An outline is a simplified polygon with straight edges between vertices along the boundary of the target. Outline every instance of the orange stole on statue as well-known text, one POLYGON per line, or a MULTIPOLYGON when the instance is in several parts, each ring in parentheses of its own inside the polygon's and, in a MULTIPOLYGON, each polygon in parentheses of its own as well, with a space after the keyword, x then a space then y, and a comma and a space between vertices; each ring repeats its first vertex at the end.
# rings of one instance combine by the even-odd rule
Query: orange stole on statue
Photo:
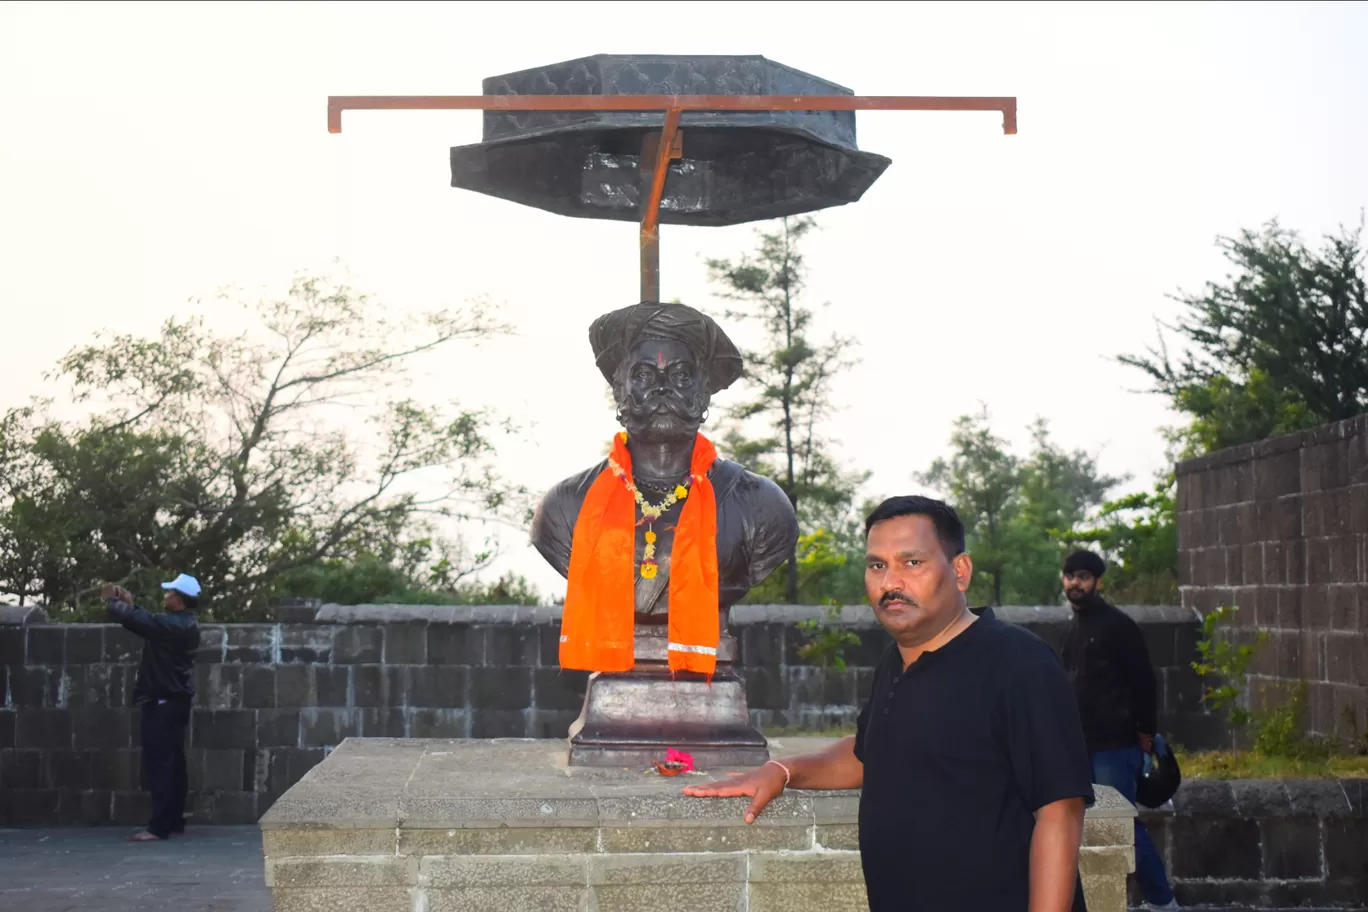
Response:
MULTIPOLYGON (((634 625, 637 504, 626 433, 616 434, 608 467, 594 480, 581 507, 573 533, 559 650, 562 668, 600 672, 623 672, 634 668, 634 625)), ((668 593, 668 659, 671 672, 683 670, 713 675, 720 635, 716 499, 708 473, 717 457, 712 442, 697 434, 690 466, 691 487, 686 493, 672 543, 668 593)))

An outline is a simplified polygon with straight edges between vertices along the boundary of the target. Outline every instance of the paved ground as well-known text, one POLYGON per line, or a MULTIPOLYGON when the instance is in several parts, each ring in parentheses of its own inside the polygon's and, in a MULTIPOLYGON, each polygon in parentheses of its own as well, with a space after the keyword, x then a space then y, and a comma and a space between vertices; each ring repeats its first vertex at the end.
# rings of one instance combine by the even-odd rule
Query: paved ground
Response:
POLYGON ((112 828, 0 829, 0 910, 23 912, 222 912, 274 912, 264 884, 259 830, 251 825, 192 828, 188 834, 165 843, 129 844, 123 839, 132 829, 112 828))
POLYGON ((133 828, 0 829, 0 909, 21 912, 265 912, 272 912, 272 903, 264 884, 260 836, 256 826, 191 828, 187 835, 163 843, 129 844, 123 839, 133 828))

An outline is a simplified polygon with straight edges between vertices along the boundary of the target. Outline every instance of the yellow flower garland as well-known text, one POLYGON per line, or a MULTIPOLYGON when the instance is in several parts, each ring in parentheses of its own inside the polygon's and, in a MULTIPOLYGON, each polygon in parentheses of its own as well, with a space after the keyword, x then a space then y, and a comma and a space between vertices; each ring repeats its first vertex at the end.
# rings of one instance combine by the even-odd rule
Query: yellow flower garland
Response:
POLYGON ((646 545, 639 571, 643 579, 652 579, 657 575, 658 565, 655 559, 655 545, 657 537, 652 524, 677 503, 687 498, 689 489, 682 484, 678 485, 659 505, 650 504, 617 462, 610 458, 607 463, 614 475, 621 480, 632 495, 643 516, 649 523, 645 536, 646 545))

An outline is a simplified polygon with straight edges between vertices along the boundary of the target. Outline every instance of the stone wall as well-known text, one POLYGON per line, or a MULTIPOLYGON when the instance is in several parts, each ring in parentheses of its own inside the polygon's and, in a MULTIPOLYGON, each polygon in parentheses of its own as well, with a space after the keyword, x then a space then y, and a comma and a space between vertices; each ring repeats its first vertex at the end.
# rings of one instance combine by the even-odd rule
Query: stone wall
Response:
MULTIPOLYGON (((1142 811, 1141 816, 1165 861, 1180 906, 1276 908, 1368 908, 1368 780, 1340 780, 1265 781, 1251 780, 1227 782, 1194 780, 1183 783, 1173 802, 1173 811, 1142 811)), ((1141 902, 1132 878, 1131 893, 1134 906, 1141 902)))
POLYGON ((1180 593, 1183 607, 1204 615, 1219 605, 1237 605, 1235 639, 1250 642, 1260 630, 1270 638, 1257 657, 1251 691, 1260 702, 1285 685, 1299 681, 1308 682, 1308 722, 1312 732, 1353 737, 1368 730, 1368 415, 1303 432, 1219 452, 1178 465, 1178 521, 1180 593))
MULTIPOLYGON (((188 739, 193 819, 197 822, 252 822, 345 737, 429 738, 564 737, 582 704, 586 675, 558 669, 558 608, 388 606, 324 607, 303 613, 314 622, 204 626, 197 669, 198 691, 188 739)), ((115 625, 47 625, 41 612, 0 611, 0 826, 59 823, 140 823, 147 817, 146 797, 140 789, 137 712, 129 707, 141 642, 115 625)), ((817 607, 737 606, 731 619, 754 720, 761 728, 818 731, 852 724, 868 691, 872 667, 889 642, 866 607, 844 609, 842 620, 860 635, 861 645, 847 652, 844 673, 812 667, 796 654, 804 639, 796 621, 819 614, 817 607)), ((1199 714, 1196 681, 1189 667, 1196 635, 1195 621, 1177 608, 1128 608, 1142 623, 1159 674, 1163 729, 1181 743, 1199 745, 1211 737, 1212 719, 1199 714)), ((1000 617, 1028 626, 1056 646, 1069 616, 1065 608, 1003 608, 1000 617)))

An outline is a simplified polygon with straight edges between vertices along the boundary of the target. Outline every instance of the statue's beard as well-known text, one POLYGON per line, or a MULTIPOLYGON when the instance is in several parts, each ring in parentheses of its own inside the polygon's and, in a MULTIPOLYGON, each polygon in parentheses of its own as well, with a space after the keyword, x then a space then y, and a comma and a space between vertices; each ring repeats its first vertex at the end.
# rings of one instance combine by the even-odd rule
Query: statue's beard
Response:
POLYGON ((629 396, 619 401, 620 420, 631 439, 643 443, 692 442, 701 427, 707 407, 707 398, 701 395, 690 401, 671 393, 654 395, 638 402, 629 396))

